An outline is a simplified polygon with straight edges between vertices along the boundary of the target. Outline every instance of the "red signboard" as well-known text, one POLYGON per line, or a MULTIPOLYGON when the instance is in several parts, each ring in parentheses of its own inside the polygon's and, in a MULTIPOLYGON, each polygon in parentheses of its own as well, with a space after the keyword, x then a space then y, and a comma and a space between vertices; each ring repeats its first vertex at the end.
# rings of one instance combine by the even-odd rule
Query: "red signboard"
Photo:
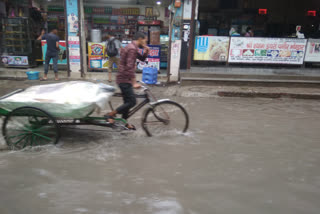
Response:
POLYGON ((162 25, 162 22, 159 20, 151 20, 153 21, 149 20, 151 21, 147 20, 143 20, 145 21, 138 21, 138 25, 162 25))
POLYGON ((262 15, 266 15, 267 13, 267 9, 259 9, 259 14, 262 15))
POLYGON ((308 11, 307 12, 307 16, 311 16, 315 17, 316 15, 316 11, 310 10, 308 11))

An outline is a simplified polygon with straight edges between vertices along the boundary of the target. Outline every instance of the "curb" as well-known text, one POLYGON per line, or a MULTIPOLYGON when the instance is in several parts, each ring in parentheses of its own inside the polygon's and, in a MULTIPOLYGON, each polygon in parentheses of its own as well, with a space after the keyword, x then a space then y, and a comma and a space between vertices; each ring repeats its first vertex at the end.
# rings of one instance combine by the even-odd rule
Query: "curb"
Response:
POLYGON ((240 92, 222 91, 218 91, 217 94, 221 97, 238 97, 257 98, 284 98, 301 99, 305 99, 320 100, 320 94, 307 94, 287 93, 272 93, 252 92, 240 92))

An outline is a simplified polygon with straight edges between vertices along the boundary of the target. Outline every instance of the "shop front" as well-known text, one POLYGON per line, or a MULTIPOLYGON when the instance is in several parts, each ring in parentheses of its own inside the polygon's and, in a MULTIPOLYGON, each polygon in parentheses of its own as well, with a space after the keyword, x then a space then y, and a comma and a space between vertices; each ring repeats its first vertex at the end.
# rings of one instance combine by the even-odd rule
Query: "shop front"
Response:
POLYGON ((307 1, 303 4, 297 1, 293 1, 289 3, 279 2, 272 0, 267 3, 261 0, 255 1, 248 0, 244 1, 214 1, 200 0, 199 15, 199 22, 195 24, 198 33, 194 37, 194 42, 192 60, 193 71, 199 67, 218 66, 241 66, 274 65, 274 67, 309 67, 316 67, 320 61, 319 53, 320 35, 319 15, 320 11, 315 10, 314 13, 310 13, 310 9, 315 8, 319 8, 320 4, 311 1, 307 1))
POLYGON ((9 68, 26 68, 42 66, 46 49, 46 42, 39 40, 42 31, 49 32, 53 29, 58 29, 58 35, 60 38, 60 43, 59 64, 63 64, 66 65, 67 58, 65 25, 64 10, 64 0, 47 1, 39 0, 0 0, 0 20, 1 24, 0 29, 0 38, 1 46, 0 50, 1 60, 1 66, 9 68))
MULTIPOLYGON (((44 29, 47 34, 54 29, 58 29, 59 42, 60 46, 58 63, 60 71, 66 71, 70 75, 76 74, 84 77, 86 72, 106 71, 109 66, 109 59, 106 53, 106 41, 108 36, 114 37, 121 42, 121 49, 132 42, 134 34, 138 31, 144 32, 148 40, 148 44, 150 51, 148 58, 145 62, 137 61, 136 68, 137 72, 141 72, 144 67, 154 67, 165 74, 167 73, 169 54, 169 38, 170 12, 167 7, 174 2, 170 0, 137 2, 136 0, 120 0, 115 4, 108 0, 91 1, 81 0, 0 0, 1 7, 0 14, 1 25, 0 32, 0 36, 1 48, 0 52, 1 60, 1 67, 10 68, 36 68, 40 71, 42 70, 47 49, 46 41, 41 41, 41 33, 44 29)), ((117 69, 116 64, 112 64, 113 68, 117 69)))
POLYGON ((39 50, 40 46, 35 41, 40 31, 41 25, 43 25, 44 21, 39 10, 36 9, 30 1, 26 0, 0 0, 0 39, 1 45, 0 49, 1 59, 1 65, 7 67, 28 67, 35 66, 38 59, 42 60, 41 59, 41 54, 35 50, 39 50))
MULTIPOLYGON (((139 73, 145 67, 155 67, 159 70, 162 69, 166 69, 167 65, 169 38, 168 34, 169 28, 169 15, 167 8, 170 1, 159 1, 158 5, 155 1, 145 1, 144 4, 137 4, 137 1, 121 1, 117 4, 110 4, 110 1, 106 0, 95 3, 87 1, 84 4, 85 24, 84 29, 87 42, 88 70, 92 72, 97 71, 105 71, 109 66, 109 61, 106 51, 106 41, 108 36, 111 36, 120 41, 122 48, 131 43, 134 35, 138 31, 144 32, 148 40, 148 45, 151 50, 147 59, 145 62, 137 61, 136 69, 139 73)), ((113 68, 117 69, 116 64, 112 64, 113 68)))

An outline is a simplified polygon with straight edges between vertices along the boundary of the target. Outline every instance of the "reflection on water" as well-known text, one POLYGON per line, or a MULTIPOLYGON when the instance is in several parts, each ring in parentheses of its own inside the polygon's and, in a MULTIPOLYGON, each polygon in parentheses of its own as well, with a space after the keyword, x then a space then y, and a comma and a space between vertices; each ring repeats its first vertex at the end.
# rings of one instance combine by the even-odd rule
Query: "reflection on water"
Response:
MULTIPOLYGON (((257 213, 261 214, 280 213, 317 213, 320 208, 317 200, 320 196, 319 182, 320 174, 319 164, 320 160, 319 134, 320 120, 320 103, 316 101, 291 100, 249 99, 238 98, 234 99, 214 98, 210 99, 184 98, 182 102, 190 114, 190 131, 184 134, 178 133, 174 130, 168 130, 152 138, 146 137, 144 132, 138 127, 138 131, 120 133, 98 127, 78 127, 85 130, 69 128, 63 129, 61 141, 57 146, 50 145, 41 147, 27 148, 21 151, 0 150, 0 189, 2 197, 0 201, 0 213, 93 213, 97 214, 110 213, 139 213, 175 214, 186 213, 192 214, 201 213, 257 213)), ((141 118, 137 116, 131 122, 138 125, 141 118)))

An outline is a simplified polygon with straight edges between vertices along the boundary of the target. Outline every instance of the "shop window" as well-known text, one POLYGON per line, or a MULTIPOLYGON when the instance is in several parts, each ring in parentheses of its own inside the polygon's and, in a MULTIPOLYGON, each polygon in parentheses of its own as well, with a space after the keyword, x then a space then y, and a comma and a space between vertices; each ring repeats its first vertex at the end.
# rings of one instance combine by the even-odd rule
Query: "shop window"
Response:
POLYGON ((237 9, 238 7, 238 1, 236 0, 220 0, 220 9, 237 9))

